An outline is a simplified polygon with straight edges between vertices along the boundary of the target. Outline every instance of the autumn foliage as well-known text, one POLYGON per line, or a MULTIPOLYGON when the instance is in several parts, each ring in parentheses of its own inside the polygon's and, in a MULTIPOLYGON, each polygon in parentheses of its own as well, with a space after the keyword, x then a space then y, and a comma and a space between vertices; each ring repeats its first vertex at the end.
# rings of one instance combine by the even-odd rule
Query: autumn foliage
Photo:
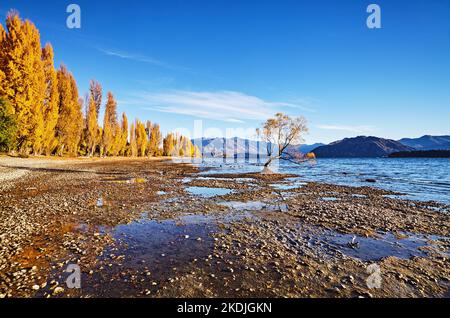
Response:
POLYGON ((91 81, 89 91, 85 98, 81 98, 76 81, 72 73, 63 65, 55 69, 53 47, 48 43, 42 48, 39 30, 31 21, 21 19, 17 12, 11 10, 7 15, 5 27, 0 23, 0 150, 14 152, 24 155, 95 156, 175 156, 199 156, 199 151, 186 137, 170 134, 163 139, 159 125, 149 121, 143 122, 137 118, 130 126, 125 112, 119 118, 117 109, 118 105, 112 92, 107 93, 102 126, 98 125, 103 98, 103 90, 101 84, 96 81, 91 81))

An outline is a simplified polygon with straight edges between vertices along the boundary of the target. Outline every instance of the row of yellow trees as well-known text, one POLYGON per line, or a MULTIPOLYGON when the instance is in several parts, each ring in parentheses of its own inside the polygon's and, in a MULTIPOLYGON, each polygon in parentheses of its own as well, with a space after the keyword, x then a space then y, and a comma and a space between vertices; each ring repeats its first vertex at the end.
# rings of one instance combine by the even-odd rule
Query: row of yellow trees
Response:
POLYGON ((148 121, 144 123, 138 119, 129 127, 127 115, 123 113, 119 122, 117 111, 117 104, 112 93, 107 93, 103 125, 99 125, 98 121, 103 98, 102 87, 97 81, 91 81, 89 91, 84 100, 80 97, 75 78, 64 65, 55 70, 53 49, 50 43, 41 48, 40 34, 35 25, 28 20, 22 20, 17 12, 11 11, 7 16, 5 29, 0 23, 0 148, 10 151, 17 151, 22 154, 47 155, 130 156, 199 156, 199 150, 185 137, 170 133, 163 140, 159 125, 148 121))

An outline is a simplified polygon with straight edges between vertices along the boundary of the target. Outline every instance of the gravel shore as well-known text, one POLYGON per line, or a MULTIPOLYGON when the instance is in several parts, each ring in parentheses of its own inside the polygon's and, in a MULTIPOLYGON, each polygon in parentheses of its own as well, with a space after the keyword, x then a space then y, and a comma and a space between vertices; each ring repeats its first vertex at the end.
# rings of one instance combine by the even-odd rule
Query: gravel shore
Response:
POLYGON ((0 156, 0 297, 444 297, 449 296, 450 281, 449 250, 450 225, 449 206, 433 202, 415 202, 391 197, 398 194, 369 187, 357 188, 315 183, 304 183, 296 176, 247 174, 200 175, 196 167, 186 164, 175 164, 168 160, 130 159, 20 159, 0 156), (82 289, 70 289, 66 284, 66 269, 72 263, 81 268, 82 289), (379 271, 380 277, 375 287, 370 282, 379 271))

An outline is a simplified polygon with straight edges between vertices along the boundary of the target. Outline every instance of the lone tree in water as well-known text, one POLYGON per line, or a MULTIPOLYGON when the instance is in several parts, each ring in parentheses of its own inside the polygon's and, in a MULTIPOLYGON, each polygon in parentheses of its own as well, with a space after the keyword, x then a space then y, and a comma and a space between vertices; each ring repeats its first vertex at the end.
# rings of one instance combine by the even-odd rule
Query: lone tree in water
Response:
POLYGON ((307 122, 304 117, 296 117, 292 118, 289 116, 279 112, 275 117, 267 120, 262 126, 263 127, 257 129, 257 135, 261 137, 266 142, 268 159, 264 166, 263 173, 271 173, 270 166, 274 160, 280 160, 278 159, 286 160, 298 163, 304 160, 287 153, 289 146, 300 144, 303 140, 303 135, 308 132, 307 122))

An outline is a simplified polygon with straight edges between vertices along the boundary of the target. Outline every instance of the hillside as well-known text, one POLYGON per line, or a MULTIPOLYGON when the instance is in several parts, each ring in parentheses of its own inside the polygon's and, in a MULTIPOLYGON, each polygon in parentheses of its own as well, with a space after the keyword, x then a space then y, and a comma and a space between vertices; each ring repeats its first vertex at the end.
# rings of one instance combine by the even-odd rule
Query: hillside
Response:
POLYGON ((416 150, 420 150, 424 151, 429 150, 450 150, 450 136, 436 136, 426 135, 419 138, 404 138, 398 141, 404 145, 415 148, 416 150))
POLYGON ((319 147, 313 150, 317 158, 348 158, 355 157, 368 158, 385 157, 395 152, 406 151, 412 151, 415 149, 404 145, 397 141, 375 137, 369 137, 362 136, 354 138, 347 138, 333 143, 329 145, 319 147))

